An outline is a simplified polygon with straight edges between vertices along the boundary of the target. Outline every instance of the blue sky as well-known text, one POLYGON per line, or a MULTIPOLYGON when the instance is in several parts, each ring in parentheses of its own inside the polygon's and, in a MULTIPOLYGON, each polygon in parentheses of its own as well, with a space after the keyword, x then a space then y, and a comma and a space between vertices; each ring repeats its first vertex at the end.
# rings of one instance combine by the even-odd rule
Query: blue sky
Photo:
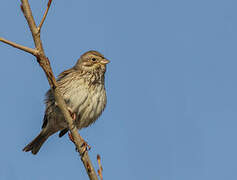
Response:
MULTIPOLYGON (((87 140, 92 147, 90 155, 97 168, 96 153, 101 154, 104 171, 104 179, 175 180, 224 180, 237 180, 237 145, 236 141, 237 133, 237 52, 237 1, 231 0, 201 0, 197 1, 179 0, 149 0, 145 1, 137 0, 125 1, 98 0, 68 1, 54 1, 42 30, 42 38, 45 50, 56 75, 74 65, 78 57, 87 50, 94 49, 103 53, 111 62, 108 66, 106 77, 106 86, 108 98, 107 109, 94 125, 81 131, 82 136, 87 140)), ((1 43, 0 47, 1 69, 0 73, 1 79, 0 103, 1 117, 0 139, 1 143, 0 164, 0 180, 47 180, 54 179, 61 180, 74 178, 81 179, 88 179, 83 166, 72 144, 66 136, 60 139, 55 134, 46 142, 37 156, 21 151, 23 147, 39 133, 44 113, 44 94, 49 87, 44 74, 32 56, 1 43)), ((25 20, 21 12, 19 1, 2 0, 0 4, 0 36, 33 48, 33 42, 25 20)), ((48 1, 36 1, 30 0, 36 21, 39 23, 48 1)))

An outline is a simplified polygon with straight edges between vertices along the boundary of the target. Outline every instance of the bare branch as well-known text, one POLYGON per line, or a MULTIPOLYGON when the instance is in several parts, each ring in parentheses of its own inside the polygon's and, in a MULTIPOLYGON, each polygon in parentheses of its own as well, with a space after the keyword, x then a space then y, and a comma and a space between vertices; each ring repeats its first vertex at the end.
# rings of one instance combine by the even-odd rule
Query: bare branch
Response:
POLYGON ((21 45, 18 44, 13 42, 0 37, 0 41, 9 45, 18 49, 22 50, 35 56, 37 56, 38 52, 37 50, 31 48, 21 45))
POLYGON ((49 10, 50 6, 52 2, 52 0, 49 0, 47 6, 47 8, 40 23, 38 27, 38 31, 40 31, 45 20, 49 10))
POLYGON ((74 125, 73 126, 73 121, 68 109, 59 89, 57 87, 57 82, 53 74, 50 64, 50 62, 46 56, 44 52, 43 46, 40 37, 40 29, 47 15, 49 8, 51 4, 51 0, 49 0, 48 5, 48 7, 40 24, 38 29, 35 23, 30 6, 28 0, 21 0, 22 3, 21 8, 24 15, 30 28, 36 49, 38 52, 36 56, 38 62, 44 71, 46 75, 52 91, 54 94, 55 99, 57 104, 65 118, 68 124, 68 126, 74 140, 74 143, 79 152, 80 156, 88 175, 91 180, 98 180, 98 178, 95 170, 89 157, 88 152, 84 150, 83 145, 84 140, 83 139, 78 132, 78 131, 74 125))
POLYGON ((44 71, 49 83, 57 104, 65 118, 68 124, 68 127, 71 133, 74 140, 74 143, 81 157, 81 159, 83 163, 88 175, 91 180, 98 180, 98 178, 95 170, 89 157, 88 152, 84 150, 83 145, 84 140, 83 139, 78 132, 78 131, 73 124, 73 121, 68 109, 59 89, 57 87, 57 82, 51 68, 49 59, 45 55, 42 43, 40 36, 40 28, 41 28, 46 17, 51 4, 52 0, 49 0, 47 9, 41 22, 38 29, 37 27, 33 17, 31 9, 28 0, 21 0, 22 3, 20 7, 26 19, 30 29, 34 42, 36 48, 34 49, 29 48, 15 43, 0 37, 0 41, 7 44, 24 51, 29 53, 33 55, 37 58, 37 61, 44 71))

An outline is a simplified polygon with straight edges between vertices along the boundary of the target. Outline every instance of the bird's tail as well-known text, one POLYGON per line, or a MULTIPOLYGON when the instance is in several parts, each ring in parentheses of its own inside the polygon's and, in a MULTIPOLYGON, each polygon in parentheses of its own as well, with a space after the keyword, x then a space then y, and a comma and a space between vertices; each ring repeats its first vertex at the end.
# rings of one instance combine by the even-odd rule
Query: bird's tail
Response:
POLYGON ((48 133, 43 129, 37 137, 26 146, 24 147, 23 151, 27 152, 29 151, 33 152, 31 153, 35 155, 36 154, 37 154, 43 144, 48 138, 51 134, 48 133))

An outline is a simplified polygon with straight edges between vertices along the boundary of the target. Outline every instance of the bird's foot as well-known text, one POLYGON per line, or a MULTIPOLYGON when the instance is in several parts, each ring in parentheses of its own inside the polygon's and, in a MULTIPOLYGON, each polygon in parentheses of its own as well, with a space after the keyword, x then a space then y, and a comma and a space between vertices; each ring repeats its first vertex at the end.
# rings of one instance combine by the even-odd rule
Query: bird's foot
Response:
MULTIPOLYGON (((83 139, 82 138, 83 144, 82 142, 81 148, 83 148, 82 151, 82 157, 85 153, 85 152, 89 151, 91 148, 91 146, 83 139)), ((78 152, 80 151, 76 148, 75 150, 78 152)))
POLYGON ((81 146, 82 147, 84 148, 84 151, 88 151, 92 148, 91 147, 83 138, 83 142, 81 146))
MULTIPOLYGON (((88 152, 91 148, 91 147, 84 139, 81 140, 83 141, 81 147, 82 149, 83 147, 83 155, 87 150, 88 152)), ((71 141, 75 144, 74 140, 71 133, 72 132, 68 132, 68 136, 71 141)), ((77 146, 75 150, 78 152, 80 151, 77 149, 77 146)))

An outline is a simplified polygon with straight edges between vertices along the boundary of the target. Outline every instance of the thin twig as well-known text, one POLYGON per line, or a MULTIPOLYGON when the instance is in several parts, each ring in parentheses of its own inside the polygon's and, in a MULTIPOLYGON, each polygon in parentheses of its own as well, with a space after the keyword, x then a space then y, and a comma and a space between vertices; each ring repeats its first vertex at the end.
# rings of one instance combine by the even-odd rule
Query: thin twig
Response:
POLYGON ((31 54, 35 56, 37 56, 38 52, 37 50, 24 46, 13 42, 0 37, 0 41, 11 46, 24 51, 31 54))
POLYGON ((98 171, 97 171, 99 176, 101 180, 103 180, 103 174, 102 173, 103 169, 101 163, 101 158, 99 154, 97 154, 97 160, 99 167, 98 171))
POLYGON ((50 6, 52 2, 52 0, 49 0, 47 6, 47 8, 40 23, 38 27, 38 31, 40 31, 45 20, 49 10, 50 6))

